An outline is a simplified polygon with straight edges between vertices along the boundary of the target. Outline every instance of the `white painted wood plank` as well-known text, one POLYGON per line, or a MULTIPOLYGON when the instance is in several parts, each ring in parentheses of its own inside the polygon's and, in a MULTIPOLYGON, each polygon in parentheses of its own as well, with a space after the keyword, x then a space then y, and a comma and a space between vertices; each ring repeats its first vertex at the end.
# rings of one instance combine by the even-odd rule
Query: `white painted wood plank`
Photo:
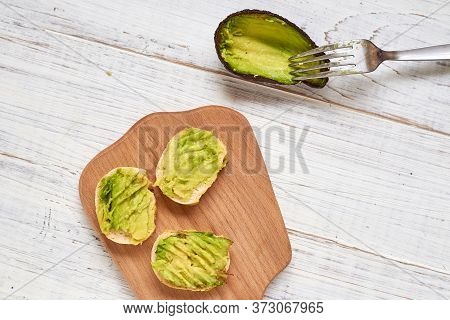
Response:
MULTIPOLYGON (((81 208, 72 208, 77 196, 76 183, 77 178, 62 168, 41 166, 17 158, 1 157, 1 166, 29 173, 38 171, 42 179, 50 175, 56 176, 52 183, 55 189, 62 188, 65 196, 50 201, 47 191, 34 190, 34 196, 23 199, 17 189, 21 189, 22 193, 29 194, 33 191, 12 179, 2 179, 2 186, 16 196, 8 194, 8 198, 12 200, 2 204, 0 222, 5 229, 1 234, 0 261, 2 272, 0 276, 0 295, 12 299, 123 299, 134 298, 132 294, 100 242, 92 237, 93 231, 87 227, 88 221, 81 212, 81 208), (72 186, 67 189, 63 187, 65 182, 72 186), (83 243, 90 243, 86 247, 83 243)), ((270 299, 338 299, 351 298, 356 299, 383 298, 399 299, 408 298, 445 298, 450 290, 450 275, 420 267, 390 260, 353 247, 348 247, 334 241, 294 231, 289 231, 293 249, 293 259, 289 267, 277 277, 267 290, 266 297, 270 299)))
MULTIPOLYGON (((124 48, 147 55, 215 72, 224 72, 216 56, 212 36, 219 22, 228 14, 246 8, 260 8, 278 13, 296 23, 305 30, 318 45, 349 39, 368 38, 389 51, 441 44, 450 38, 450 5, 444 1, 396 1, 356 0, 346 1, 344 5, 336 5, 334 0, 312 1, 287 1, 277 2, 266 0, 229 1, 225 2, 196 1, 194 6, 191 1, 146 1, 142 0, 102 1, 43 1, 15 0, 6 2, 14 10, 33 22, 37 28, 42 28, 70 34, 124 48)), ((371 75, 332 78, 327 87, 321 90, 291 87, 287 89, 301 94, 333 102, 344 106, 428 129, 450 134, 450 115, 448 108, 450 97, 450 76, 447 64, 432 62, 387 62, 371 75)), ((5 15, 14 16, 13 11, 5 10, 5 15)))
POLYGON ((388 260, 351 247, 342 246, 340 243, 296 232, 291 232, 290 236, 293 247, 293 260, 289 267, 283 272, 278 277, 269 287, 266 294, 268 298, 299 299, 405 299, 448 298, 448 283, 449 277, 448 273, 438 273, 418 267, 388 260))
MULTIPOLYGON (((160 108, 173 111, 213 103, 229 105, 244 113, 255 127, 267 125, 265 132, 276 124, 286 135, 283 142, 270 143, 262 136, 259 140, 270 171, 287 227, 303 231, 291 233, 295 253, 293 263, 287 274, 299 275, 300 270, 309 270, 309 278, 295 280, 283 273, 267 293, 268 297, 280 298, 285 289, 290 296, 321 297, 363 297, 384 298, 396 296, 436 298, 448 291, 449 231, 448 196, 450 142, 442 135, 340 109, 220 75, 208 73, 70 38, 46 34, 26 27, 16 28, 13 20, 3 19, 1 26, 0 74, 1 118, 0 139, 0 192, 6 201, 1 201, 1 254, 10 259, 10 265, 0 277, 2 294, 20 286, 91 239, 93 235, 81 211, 77 194, 77 180, 82 168, 93 155, 118 138, 139 118, 160 108), (276 170, 280 155, 289 160, 289 129, 297 128, 294 137, 298 139, 304 126, 310 127, 302 151, 310 174, 301 173, 298 166, 295 174, 290 174, 288 166, 282 171, 276 170), (335 245, 325 241, 325 248, 320 249, 322 240, 315 235, 309 252, 297 255, 309 240, 305 239, 304 232, 336 240, 336 246, 348 248, 336 263, 326 262, 338 254, 335 245), (418 264, 414 278, 400 270, 394 281, 388 275, 394 273, 390 260, 382 259, 380 255, 418 264), (360 263, 364 266, 358 277, 365 279, 363 286, 349 282, 360 263), (68 48, 73 48, 91 61, 112 72, 111 78, 68 48), (415 294, 405 295, 405 281, 415 294), (20 241, 24 243, 19 252, 11 253, 20 241), (312 252, 317 252, 316 260, 307 261, 312 252), (285 112, 274 124, 269 120, 285 112), (372 253, 359 255, 362 248, 372 253), (22 272, 14 274, 14 265, 22 272), (374 263, 367 255, 378 258, 374 263), (24 202, 22 194, 29 195, 24 202)), ((39 298, 48 282, 51 289, 45 293, 49 297, 107 297, 110 287, 114 297, 125 297, 129 294, 118 276, 109 274, 108 259, 80 258, 91 262, 77 264, 75 255, 34 282, 24 297, 39 298), (89 285, 92 276, 101 279, 113 279, 112 287, 89 285), (98 267, 79 280, 73 273, 93 265, 98 267), (67 286, 59 284, 64 277, 70 277, 67 286), (72 283, 75 291, 67 292, 72 283)))
MULTIPOLYGON (((329 110, 321 109, 317 110, 301 109, 281 116, 281 122, 293 125, 297 124, 312 126, 309 136, 316 135, 316 145, 309 149, 306 142, 303 152, 313 152, 305 159, 314 170, 314 175, 292 176, 287 171, 277 172, 272 168, 272 176, 275 181, 279 177, 285 180, 277 185, 278 194, 293 208, 299 205, 280 188, 288 186, 296 195, 297 200, 325 209, 325 213, 305 209, 306 214, 302 219, 301 225, 309 226, 308 232, 324 232, 333 237, 337 236, 343 241, 354 242, 347 232, 336 227, 339 223, 351 224, 358 223, 355 235, 369 245, 379 246, 377 230, 387 230, 383 236, 391 246, 392 237, 412 235, 416 239, 400 252, 401 257, 412 259, 420 259, 438 268, 446 267, 448 261, 439 243, 448 226, 445 213, 447 192, 447 169, 442 176, 441 170, 446 168, 448 158, 442 157, 442 151, 446 153, 447 139, 432 136, 418 141, 420 134, 409 136, 411 128, 404 126, 396 126, 387 122, 383 127, 379 121, 368 122, 366 117, 342 116, 342 123, 338 128, 329 126, 339 123, 334 113, 331 121, 329 110), (411 217, 409 226, 400 225, 393 212, 407 213, 411 217), (429 219, 434 228, 431 236, 426 232, 416 234, 429 219), (362 223, 367 215, 372 217, 370 225, 374 233, 367 235, 366 225, 362 223), (427 164, 424 160, 431 154, 437 154, 436 163, 427 164), (388 202, 380 213, 378 199, 388 202), (366 141, 366 135, 377 137, 377 141, 366 141), (427 241, 434 242, 434 250, 428 250, 427 241), (438 143, 438 149, 426 147, 430 143, 438 143), (297 121, 304 117, 311 117, 311 122, 297 121), (434 178, 427 184, 424 180, 429 174, 434 178), (308 179, 311 184, 305 191, 303 185, 308 179), (400 137, 405 140, 405 144, 395 144, 400 137), (372 147, 387 143, 392 142, 381 149, 372 147), (332 199, 323 197, 331 193, 332 199), (409 210, 404 210, 410 202, 409 210), (354 201, 348 204, 349 197, 354 201), (343 175, 346 183, 341 182, 343 175), (332 212, 325 204, 332 207, 332 212), (378 190, 374 196, 373 189, 378 190), (368 169, 372 174, 367 176, 368 169), (361 178, 365 184, 361 186, 361 178), (360 147, 355 149, 355 143, 360 147), (416 168, 416 173, 410 174, 416 168)), ((160 106, 176 95, 178 106, 186 106, 186 102, 195 104, 220 103, 228 104, 227 95, 248 101, 239 101, 238 106, 241 111, 261 115, 269 120, 281 106, 291 108, 297 101, 286 98, 274 108, 263 107, 280 99, 271 94, 260 94, 258 86, 246 86, 245 90, 239 89, 238 84, 226 82, 227 86, 236 91, 221 95, 220 90, 225 84, 210 82, 209 75, 204 76, 206 93, 200 93, 197 82, 186 80, 186 86, 175 93, 168 91, 165 83, 180 83, 183 79, 169 77, 179 69, 157 69, 161 63, 155 62, 146 66, 140 62, 139 71, 130 79, 138 91, 148 95, 150 86, 155 94, 148 101, 160 101, 160 106), (162 85, 152 81, 155 74, 163 75, 162 85), (198 96, 205 96, 208 100, 203 100, 198 96)), ((42 119, 42 111, 35 113, 29 109, 15 111, 10 108, 7 116, 14 123, 28 117, 34 128, 42 119)), ((28 68, 33 68, 39 73, 55 72, 55 59, 51 58, 50 67, 44 63, 45 58, 39 58, 29 62, 28 68), (40 67, 37 62, 44 65, 40 67)), ((120 126, 120 122, 107 117, 105 125, 101 126, 103 119, 96 118, 104 112, 95 105, 96 125, 101 131, 120 126)), ((129 101, 136 101, 136 95, 127 88, 114 89, 106 95, 122 98, 121 94, 128 96, 120 105, 130 105, 129 101)), ((46 98, 55 93, 67 110, 67 94, 63 88, 50 86, 30 90, 41 92, 45 89, 51 89, 46 98)), ((26 105, 34 104, 35 98, 18 96, 13 90, 7 90, 4 97, 26 105)), ((289 159, 289 139, 280 149, 274 148, 285 159, 289 159)), ((54 159, 71 153, 57 140, 57 152, 54 159)), ((60 132, 65 133, 84 121, 80 119, 70 126, 65 126, 60 132)), ((90 71, 111 83, 116 82, 95 69, 90 71)), ((50 103, 51 115, 57 114, 61 107, 50 103)), ((53 142, 54 138, 45 137, 45 131, 38 143, 53 142)), ((277 157, 278 153, 266 153, 269 165, 274 161, 270 157, 277 157)), ((72 78, 80 77, 88 72, 89 65, 84 65, 80 74, 72 78)), ((68 116, 77 118, 77 107, 72 107, 68 116)), ((100 135, 88 130, 85 136, 92 139, 100 135)), ((397 248, 392 246, 387 253, 396 256, 397 248)), ((13 78, 14 74, 7 77, 6 89, 13 78)), ((298 225, 298 216, 293 214, 291 220, 298 225)), ((133 69, 125 66, 128 74, 123 77, 129 77, 133 69)), ((128 122, 123 126, 122 133, 133 122, 128 122)), ((66 64, 71 61, 65 52, 64 59, 66 64)), ((42 126, 55 129, 51 122, 42 126)), ((17 61, 23 66, 27 63, 21 58, 17 61)), ((113 140, 121 135, 115 130, 113 140)), ((96 77, 91 83, 101 84, 96 77)), ((137 57, 138 61, 146 61, 149 59, 137 57)), ((259 119, 260 126, 268 122, 259 119)), ((75 55, 75 66, 80 63, 75 55)), ((294 139, 299 137, 300 133, 296 131, 294 139)), ((90 108, 83 103, 83 110, 90 108)), ((120 54, 127 60, 128 54, 120 54)), ((109 53, 110 49, 101 48, 109 53)), ((82 96, 82 91, 75 94, 82 96)), ((119 88, 124 86, 116 83, 119 88)), ((170 64, 163 64, 171 68, 170 64)))

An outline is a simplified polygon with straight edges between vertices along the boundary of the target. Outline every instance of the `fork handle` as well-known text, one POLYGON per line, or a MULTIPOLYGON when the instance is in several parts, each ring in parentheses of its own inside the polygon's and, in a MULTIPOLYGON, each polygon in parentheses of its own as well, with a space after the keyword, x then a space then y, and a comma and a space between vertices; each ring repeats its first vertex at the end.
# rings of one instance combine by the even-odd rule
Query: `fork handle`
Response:
POLYGON ((383 60, 413 61, 418 61, 441 60, 450 60, 450 44, 445 44, 447 45, 442 45, 423 48, 409 50, 399 51, 383 51, 381 55, 382 55, 383 60))

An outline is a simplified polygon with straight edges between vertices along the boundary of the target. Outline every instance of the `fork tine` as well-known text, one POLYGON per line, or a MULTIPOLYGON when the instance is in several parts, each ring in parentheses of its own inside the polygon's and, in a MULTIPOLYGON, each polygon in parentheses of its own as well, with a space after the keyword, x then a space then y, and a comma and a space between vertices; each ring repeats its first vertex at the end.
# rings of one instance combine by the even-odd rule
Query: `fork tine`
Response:
POLYGON ((355 65, 352 63, 345 63, 345 59, 343 62, 334 62, 318 64, 308 68, 300 68, 290 72, 290 74, 295 75, 298 73, 301 73, 319 69, 325 69, 333 67, 338 67, 342 66, 355 65))
POLYGON ((322 53, 326 51, 341 49, 348 48, 352 48, 352 45, 348 42, 341 42, 330 45, 326 45, 312 49, 308 51, 302 52, 289 58, 290 61, 303 57, 317 54, 322 53))
POLYGON ((354 57, 353 56, 352 54, 344 53, 334 53, 330 54, 317 56, 314 56, 311 58, 301 61, 295 62, 288 65, 291 67, 295 67, 299 66, 312 62, 327 60, 338 58, 350 57, 354 57))
POLYGON ((361 73, 355 70, 339 70, 337 71, 327 71, 313 74, 304 76, 298 76, 291 79, 294 81, 305 81, 305 80, 321 78, 337 76, 340 76, 361 73))

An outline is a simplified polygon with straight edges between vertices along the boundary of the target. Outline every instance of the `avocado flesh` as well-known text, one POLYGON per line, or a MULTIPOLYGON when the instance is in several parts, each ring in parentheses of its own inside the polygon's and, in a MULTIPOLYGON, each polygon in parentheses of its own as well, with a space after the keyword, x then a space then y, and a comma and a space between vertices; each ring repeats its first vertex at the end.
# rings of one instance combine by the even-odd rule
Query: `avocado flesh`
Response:
POLYGON ((135 168, 119 168, 110 175, 105 176, 100 182, 99 186, 97 204, 97 216, 101 230, 105 234, 116 232, 121 233, 130 238, 131 244, 137 244, 141 243, 148 238, 155 229, 154 216, 148 213, 155 211, 155 200, 154 196, 150 190, 148 190, 149 182, 145 174, 137 171, 135 168))
MULTIPOLYGON (((298 81, 293 81, 293 75, 289 73, 296 70, 290 66, 289 58, 301 52, 307 51, 316 47, 313 41, 302 31, 291 23, 274 14, 253 10, 245 10, 230 16, 221 23, 216 33, 216 47, 223 63, 233 72, 237 74, 263 78, 272 80, 278 83, 290 85, 298 83, 298 81)), ((315 87, 324 87, 328 78, 321 78, 304 81, 308 85, 315 87)), ((312 62, 307 67, 320 64, 318 62, 312 62)), ((309 73, 319 73, 321 69, 308 72, 309 73)))
POLYGON ((195 189, 204 184, 212 183, 216 178, 219 171, 224 167, 226 163, 223 159, 226 151, 222 145, 212 132, 196 128, 186 128, 180 132, 170 140, 166 149, 163 155, 162 166, 163 175, 159 177, 155 183, 162 191, 166 196, 178 198, 185 201, 190 199, 195 189))
POLYGON ((226 280, 226 269, 228 264, 229 258, 228 254, 232 241, 225 238, 216 236, 208 232, 202 232, 191 231, 187 232, 180 232, 163 239, 158 242, 155 255, 155 259, 152 263, 152 267, 159 277, 173 286, 181 288, 196 290, 215 287, 224 284, 226 280))

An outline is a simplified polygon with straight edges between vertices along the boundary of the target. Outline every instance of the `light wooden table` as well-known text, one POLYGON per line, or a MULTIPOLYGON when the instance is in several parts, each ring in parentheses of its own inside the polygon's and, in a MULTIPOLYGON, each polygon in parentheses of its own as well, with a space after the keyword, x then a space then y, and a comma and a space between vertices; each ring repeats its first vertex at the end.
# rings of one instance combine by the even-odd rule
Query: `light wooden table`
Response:
POLYGON ((96 237, 80 206, 77 184, 81 170, 95 154, 116 140, 137 120, 151 112, 183 110, 209 104, 229 106, 243 113, 255 127, 292 243, 293 259, 289 267, 276 278, 266 292, 266 298, 319 299, 351 298, 356 299, 450 298, 450 65, 445 63, 385 63, 374 74, 331 79, 327 87, 319 91, 304 87, 269 87, 237 79, 224 71, 216 56, 212 36, 218 22, 228 14, 244 8, 258 8, 273 11, 298 24, 320 45, 340 40, 366 38, 389 50, 450 43, 450 5, 448 1, 427 0, 287 1, 160 1, 130 0, 106 1, 0 0, 0 293, 2 298, 19 299, 52 298, 133 298, 131 292, 96 237))

